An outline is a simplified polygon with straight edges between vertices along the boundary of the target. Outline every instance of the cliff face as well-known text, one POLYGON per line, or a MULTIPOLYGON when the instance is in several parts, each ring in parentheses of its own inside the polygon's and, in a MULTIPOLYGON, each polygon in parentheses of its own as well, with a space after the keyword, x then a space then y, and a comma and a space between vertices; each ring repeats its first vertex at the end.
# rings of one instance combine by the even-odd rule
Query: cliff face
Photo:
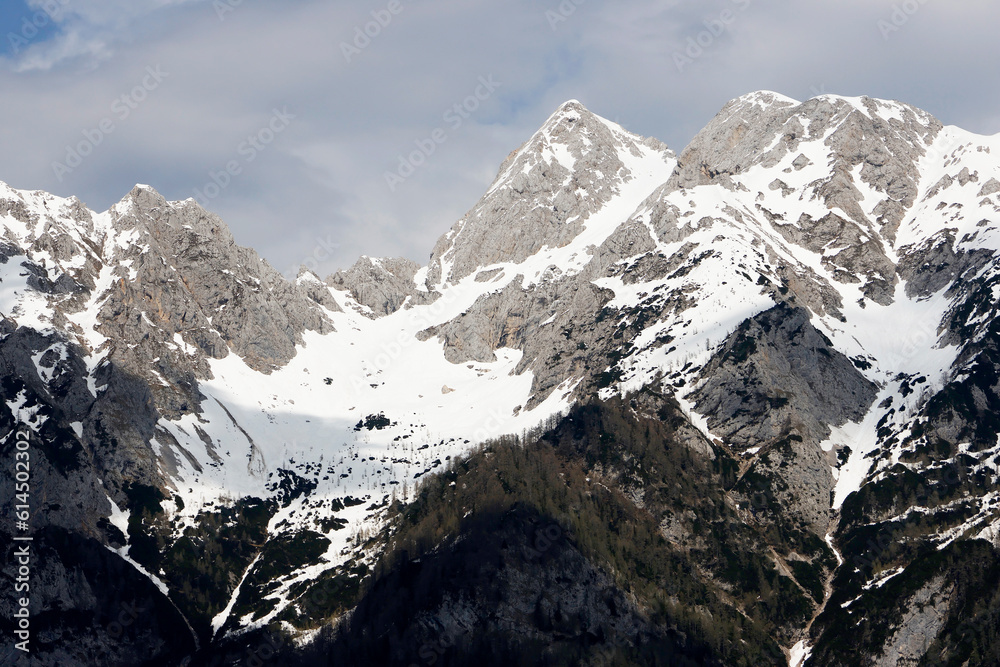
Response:
MULTIPOLYGON (((326 655, 405 662, 431 642, 436 661, 483 662, 494 644, 510 659, 650 664, 656 654, 699 664, 781 663, 792 646, 812 664, 886 664, 939 659, 987 665, 997 649, 987 629, 998 608, 987 578, 995 563, 1000 394, 997 310, 1000 186, 997 137, 974 136, 900 102, 824 96, 803 103, 761 91, 731 101, 679 155, 568 102, 505 161, 486 195, 435 244, 427 267, 404 259, 365 258, 326 279, 305 272, 289 283, 249 249, 237 247, 224 223, 192 202, 169 202, 142 185, 105 213, 90 212, 80 201, 0 186, 0 441, 7 462, 20 432, 31 443, 31 547, 39 558, 30 602, 36 631, 30 664, 82 664, 81 651, 109 664, 242 661, 276 636, 285 659, 322 663, 326 655), (523 547, 544 527, 558 535, 544 557, 525 556, 523 547), (389 624, 399 625, 389 654, 363 653, 389 624), (381 601, 401 585, 411 591, 408 606, 385 608, 381 601), (120 630, 113 624, 124 605, 149 609, 120 630), (434 643, 441 632, 463 635, 452 647, 434 643)), ((15 479, 0 475, 4 515, 14 516, 15 479)), ((9 638, 14 601, 2 599, 0 627, 9 638)), ((0 577, 12 586, 17 572, 6 563, 0 577)), ((3 523, 4 540, 24 529, 3 523)))

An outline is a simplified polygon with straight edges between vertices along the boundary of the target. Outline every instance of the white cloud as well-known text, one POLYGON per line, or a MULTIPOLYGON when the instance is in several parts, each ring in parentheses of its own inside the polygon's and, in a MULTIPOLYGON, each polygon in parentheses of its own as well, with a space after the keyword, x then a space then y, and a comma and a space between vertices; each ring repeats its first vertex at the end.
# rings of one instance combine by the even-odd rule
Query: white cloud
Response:
POLYGON ((84 68, 93 69, 101 62, 112 57, 119 44, 133 40, 136 35, 135 30, 154 14, 164 9, 190 4, 211 2, 213 0, 27 0, 37 24, 47 28, 49 23, 57 30, 46 38, 35 38, 33 32, 23 30, 15 52, 1 59, 7 67, 16 72, 46 71, 70 61, 78 61, 84 68))

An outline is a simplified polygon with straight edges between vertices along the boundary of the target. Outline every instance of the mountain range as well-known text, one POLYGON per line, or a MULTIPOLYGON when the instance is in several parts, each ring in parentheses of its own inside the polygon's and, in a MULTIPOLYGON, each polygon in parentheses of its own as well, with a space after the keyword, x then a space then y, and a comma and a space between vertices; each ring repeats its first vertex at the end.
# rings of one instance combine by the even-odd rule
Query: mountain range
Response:
POLYGON ((3 590, 14 592, 19 572, 14 552, 30 537, 30 653, 17 636, 19 595, 0 596, 4 664, 47 665, 510 665, 1000 665, 1000 323, 1000 136, 973 135, 902 102, 825 95, 803 102, 762 90, 729 102, 679 154, 567 101, 505 162, 482 199, 437 241, 425 266, 404 258, 365 258, 325 279, 305 270, 289 282, 252 250, 237 245, 225 223, 192 200, 171 202, 143 184, 102 214, 74 199, 0 186, 0 445, 8 475, 0 476, 3 590), (30 456, 30 484, 14 473, 20 450, 30 456))

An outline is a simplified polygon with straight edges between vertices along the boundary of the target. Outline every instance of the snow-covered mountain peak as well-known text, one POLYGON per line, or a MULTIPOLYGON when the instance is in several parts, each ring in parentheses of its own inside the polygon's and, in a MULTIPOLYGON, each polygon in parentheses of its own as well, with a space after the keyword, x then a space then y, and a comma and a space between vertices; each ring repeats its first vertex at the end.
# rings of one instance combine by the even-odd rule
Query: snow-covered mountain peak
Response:
MULTIPOLYGON (((482 200, 439 240, 433 251, 428 273, 428 284, 433 287, 448 282, 457 282, 482 268, 501 263, 521 263, 544 248, 565 248, 590 227, 588 221, 611 201, 621 197, 626 188, 641 183, 641 193, 628 193, 628 198, 636 205, 669 176, 674 164, 674 154, 661 143, 626 132, 621 127, 590 112, 576 101, 562 104, 532 138, 505 160, 495 181, 482 200)), ((616 217, 611 228, 602 227, 601 233, 606 237, 624 218, 616 217)))
POLYGON ((720 113, 737 113, 749 107, 758 107, 764 109, 775 107, 777 108, 798 106, 801 102, 792 98, 776 92, 768 90, 758 90, 743 95, 733 99, 725 105, 720 113))
POLYGON ((874 180, 872 168, 880 168, 893 161, 893 169, 913 171, 918 160, 941 127, 941 123, 927 113, 908 105, 865 97, 853 98, 825 95, 801 103, 769 92, 758 92, 732 100, 696 136, 679 157, 679 167, 672 184, 676 188, 688 188, 713 182, 722 183, 735 190, 731 177, 748 171, 758 165, 770 170, 787 159, 788 164, 781 164, 781 170, 798 172, 811 163, 818 171, 828 172, 831 167, 848 171, 866 162, 870 165, 863 175, 868 180, 874 180))
MULTIPOLYGON (((861 297, 887 306, 894 298, 897 232, 916 202, 922 185, 921 164, 943 126, 933 116, 908 105, 869 98, 847 98, 827 94, 802 103, 767 92, 758 92, 731 101, 692 141, 679 156, 677 169, 660 194, 681 211, 693 199, 683 193, 708 187, 715 197, 722 196, 730 211, 739 211, 741 225, 747 224, 764 238, 776 232, 782 240, 817 255, 814 260, 794 251, 807 264, 826 265, 828 272, 820 270, 821 282, 857 284, 862 293, 844 295, 853 302, 861 297)), ((810 302, 814 312, 839 312, 841 297, 830 295, 810 302)))

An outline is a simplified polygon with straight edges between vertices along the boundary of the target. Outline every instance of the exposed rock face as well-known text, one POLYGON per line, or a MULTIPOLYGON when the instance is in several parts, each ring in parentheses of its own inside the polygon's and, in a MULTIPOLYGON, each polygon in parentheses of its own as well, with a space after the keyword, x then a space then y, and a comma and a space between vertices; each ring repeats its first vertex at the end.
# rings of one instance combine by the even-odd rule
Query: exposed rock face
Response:
POLYGON ((593 319, 611 296, 583 278, 566 280, 526 291, 519 282, 511 282, 503 290, 479 298, 464 314, 442 325, 430 328, 420 333, 422 340, 434 336, 443 343, 446 359, 457 364, 473 361, 490 362, 496 360, 495 351, 505 346, 525 352, 514 372, 521 373, 528 371, 533 373, 532 396, 526 405, 530 410, 568 377, 585 377, 604 365, 613 322, 597 322, 593 319))
POLYGON ((881 655, 874 664, 877 667, 896 667, 909 664, 919 664, 924 655, 945 624, 948 616, 949 596, 953 591, 947 590, 943 578, 937 578, 918 590, 907 603, 907 610, 895 631, 882 648, 881 655))
POLYGON ((156 468, 149 445, 158 418, 148 385, 112 364, 106 364, 95 372, 95 381, 101 389, 96 398, 88 387, 86 368, 81 349, 55 335, 44 336, 25 328, 14 328, 10 320, 4 320, 0 327, 0 369, 5 397, 21 405, 20 414, 9 409, 4 418, 3 437, 11 442, 19 420, 29 415, 39 424, 31 442, 42 455, 33 462, 32 484, 36 498, 43 499, 52 510, 38 513, 38 519, 69 530, 84 529, 87 534, 100 534, 99 523, 109 512, 108 494, 120 504, 126 499, 121 491, 128 482, 161 485, 165 480, 156 468), (39 356, 38 350, 46 350, 39 360, 40 374, 33 359, 39 356))
POLYGON ((882 241, 866 233, 858 226, 833 213, 829 213, 818 220, 814 220, 807 214, 803 214, 796 224, 785 224, 773 220, 775 229, 788 241, 806 248, 822 256, 821 264, 832 274, 834 280, 844 283, 863 283, 863 296, 880 305, 888 305, 892 303, 896 278, 896 267, 886 255, 882 241), (838 248, 838 252, 833 255, 824 254, 824 250, 831 247, 838 248))
MULTIPOLYGON (((910 106, 876 100, 823 97, 800 104, 772 93, 756 93, 732 101, 684 150, 671 177, 644 200, 636 200, 633 214, 600 243, 581 272, 563 273, 553 266, 539 283, 518 284, 515 268, 489 281, 507 286, 484 296, 454 321, 427 330, 423 336, 438 335, 452 363, 492 360, 499 346, 513 347, 524 352, 518 371, 533 371, 533 406, 583 365, 597 371, 607 366, 607 349, 599 343, 618 328, 615 344, 620 348, 642 332, 621 327, 622 319, 595 328, 589 324, 613 298, 612 292, 593 292, 588 285, 613 286, 603 280, 612 276, 624 284, 673 289, 643 303, 641 322, 674 329, 683 323, 681 313, 697 304, 689 297, 699 286, 678 284, 683 276, 699 265, 729 274, 721 285, 766 280, 771 298, 757 300, 759 311, 790 298, 816 313, 843 319, 844 285, 856 287, 859 299, 885 306, 894 303, 898 272, 892 246, 902 215, 915 204, 920 162, 942 127, 936 119, 910 106), (734 270, 722 253, 713 256, 708 239, 688 240, 693 233, 715 231, 713 241, 737 239, 755 248, 754 269, 734 270), (718 186, 726 203, 720 215, 698 217, 694 191, 718 186), (765 169, 782 174, 782 179, 772 179, 769 196, 753 190, 765 169), (576 327, 576 352, 559 340, 559 332, 576 327), (819 256, 817 261, 804 257, 799 248, 819 256)), ((481 245, 506 249, 527 236, 525 249, 481 263, 522 261, 542 244, 561 245, 580 230, 571 230, 565 238, 549 238, 546 225, 522 215, 516 224, 498 219, 483 228, 511 236, 507 241, 463 234, 466 224, 477 230, 482 211, 510 211, 494 199, 534 167, 505 164, 497 181, 473 212, 440 240, 431 263, 431 276, 446 256, 472 256, 481 245)), ((559 142, 592 134, 593 120, 571 104, 563 107, 527 146, 508 160, 518 163, 559 142)), ((595 173, 613 172, 614 159, 605 166, 571 164, 574 183, 595 173)), ((527 201, 537 202, 538 211, 550 210, 539 194, 515 189, 527 201)), ((650 353, 663 345, 637 338, 641 352, 650 353)), ((602 190, 587 200, 599 205, 605 198, 602 190)), ((910 275, 904 256, 899 269, 910 275)), ((471 274, 472 268, 459 271, 454 277, 471 274)))
MULTIPOLYGON (((135 549, 135 541, 107 518, 136 509, 129 494, 136 488, 164 489, 168 498, 189 469, 203 470, 197 458, 163 428, 162 421, 201 413, 203 398, 198 382, 211 377, 208 361, 236 353, 253 369, 266 373, 289 362, 305 331, 333 332, 327 313, 338 308, 327 289, 315 300, 308 286, 287 283, 252 251, 237 246, 224 222, 190 202, 169 203, 148 187, 137 187, 109 212, 95 216, 79 202, 3 188, 0 192, 0 210, 5 214, 0 262, 7 299, 31 290, 0 322, 0 369, 4 379, 0 439, 13 446, 15 431, 30 433, 32 530, 45 566, 34 571, 33 614, 39 614, 37 664, 136 664, 149 658, 176 665, 198 644, 182 613, 142 574, 110 549, 135 549), (136 611, 117 636, 108 633, 125 606, 136 611), (136 596, 121 595, 123 584, 136 596), (26 316, 40 324, 24 326, 26 316), (54 609, 62 615, 44 621, 54 609)), ((0 483, 8 499, 15 498, 13 480, 4 476, 0 483)))
POLYGON ((760 210, 787 240, 821 254, 835 281, 864 283, 864 296, 883 305, 891 302, 895 280, 892 262, 886 254, 885 242, 892 242, 907 210, 915 204, 920 176, 918 163, 943 127, 937 119, 912 106, 866 98, 853 99, 824 96, 800 104, 772 93, 755 93, 730 102, 681 154, 670 188, 683 189, 719 182, 728 190, 747 190, 742 178, 733 178, 757 168, 773 168, 798 153, 785 173, 801 171, 814 163, 800 151, 812 143, 821 142, 827 153, 822 176, 800 188, 789 187, 783 179, 774 179, 768 188, 786 198, 798 192, 797 200, 819 200, 828 209, 839 209, 843 214, 802 214, 789 219, 758 204, 760 210))
POLYGON ((995 252, 985 249, 960 250, 956 254, 957 241, 955 228, 944 228, 917 247, 907 248, 908 252, 901 259, 897 268, 900 278, 905 281, 907 295, 912 298, 921 297, 926 298, 954 285, 958 288, 975 279, 976 275, 994 259, 995 252))
POLYGON ((129 311, 140 310, 169 341, 175 333, 213 358, 226 355, 229 347, 254 369, 267 372, 288 362, 305 329, 325 333, 332 328, 321 310, 295 285, 290 285, 252 250, 237 246, 225 223, 190 201, 177 205, 168 204, 159 194, 147 188, 137 188, 111 212, 114 228, 137 236, 133 252, 118 256, 119 263, 132 260, 131 268, 138 274, 130 281, 121 278, 121 297, 109 299, 103 320, 123 322, 129 311), (140 252, 141 244, 148 244, 148 250, 140 252))
POLYGON ((755 164, 776 165, 788 151, 794 151, 805 134, 801 119, 793 111, 798 106, 795 101, 775 93, 758 92, 730 101, 716 116, 685 148, 678 158, 677 166, 667 186, 673 189, 687 189, 716 182, 722 183, 728 189, 735 189, 730 176, 746 171, 755 164), (777 147, 767 150, 779 135, 781 140, 777 147))
POLYGON ((875 386, 810 323, 808 313, 801 309, 781 304, 744 322, 722 346, 709 363, 700 371, 703 381, 690 396, 699 412, 707 415, 710 428, 739 447, 767 446, 793 432, 815 444, 828 438, 831 425, 840 426, 849 421, 858 421, 866 414, 877 394, 875 386))
POLYGON ((377 258, 361 257, 348 271, 341 271, 329 277, 326 282, 335 289, 347 289, 357 303, 368 308, 376 317, 395 313, 410 298, 412 304, 428 302, 429 295, 426 289, 420 290, 415 282, 416 275, 421 267, 413 261, 402 258, 377 258))
MULTIPOLYGON (((147 578, 102 544, 103 539, 85 538, 70 530, 48 528, 35 534, 33 553, 36 557, 32 574, 31 604, 33 640, 31 654, 4 652, 5 663, 13 665, 128 665, 149 664, 180 665, 197 651, 198 645, 181 613, 147 578)), ((13 616, 13 598, 6 595, 0 605, 0 611, 7 620, 13 616)))
POLYGON ((861 420, 877 397, 877 388, 821 333, 814 328, 804 310, 781 304, 744 322, 720 348, 711 361, 700 372, 703 380, 690 396, 699 412, 708 415, 708 426, 732 446, 759 450, 753 470, 777 482, 774 497, 821 536, 829 529, 831 491, 834 483, 830 461, 818 446, 830 436, 830 427, 861 420))
POLYGON ((747 172, 754 167, 773 168, 797 153, 792 165, 797 172, 812 162, 801 151, 805 144, 820 141, 830 150, 831 163, 821 167, 832 175, 809 184, 810 194, 816 194, 829 208, 840 207, 857 223, 865 225, 873 213, 880 232, 892 239, 906 209, 914 204, 920 175, 916 164, 943 127, 939 121, 923 111, 902 103, 863 98, 818 97, 801 104, 774 93, 758 92, 732 100, 681 153, 671 184, 675 188, 690 188, 711 183, 720 178, 733 189, 732 181, 725 177, 747 172), (869 212, 860 207, 862 183, 885 197, 869 212), (853 173, 859 168, 860 182, 856 182, 853 173))
POLYGON ((76 200, 65 200, 64 208, 43 219, 27 209, 22 195, 5 199, 2 207, 26 227, 27 235, 20 236, 10 228, 5 229, 6 239, 55 260, 55 266, 42 267, 30 261, 25 264, 39 290, 49 295, 54 325, 64 326, 84 348, 129 373, 148 380, 160 413, 173 417, 196 410, 200 400, 196 380, 211 377, 206 360, 223 358, 233 351, 253 369, 266 373, 287 363, 305 331, 329 332, 333 329, 317 298, 327 310, 339 309, 328 293, 319 296, 306 284, 289 284, 253 251, 237 246, 224 222, 192 202, 170 203, 149 187, 139 186, 98 220, 76 200), (80 312, 97 307, 97 326, 90 331, 81 327, 80 312))
POLYGON ((643 149, 660 153, 665 164, 672 160, 673 154, 659 141, 639 138, 596 116, 576 102, 568 102, 558 110, 529 142, 513 153, 501 167, 498 177, 484 198, 436 244, 431 256, 428 279, 430 286, 446 281, 457 282, 482 267, 501 262, 520 263, 546 246, 556 248, 564 246, 580 234, 590 216, 620 193, 620 186, 635 177, 627 165, 627 155, 640 156, 643 149))

